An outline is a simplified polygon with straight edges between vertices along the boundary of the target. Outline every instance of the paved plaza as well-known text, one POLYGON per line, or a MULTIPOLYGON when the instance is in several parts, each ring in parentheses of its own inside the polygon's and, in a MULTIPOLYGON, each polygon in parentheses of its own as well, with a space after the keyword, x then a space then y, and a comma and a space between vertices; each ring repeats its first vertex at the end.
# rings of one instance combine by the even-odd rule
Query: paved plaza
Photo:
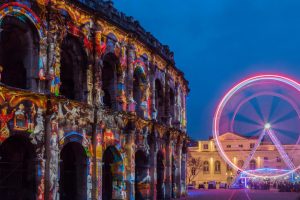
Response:
POLYGON ((224 190, 225 189, 221 189, 219 190, 190 190, 189 193, 189 200, 300 200, 300 193, 282 192, 273 191, 259 190, 254 190, 242 189, 234 190, 230 189, 224 190))

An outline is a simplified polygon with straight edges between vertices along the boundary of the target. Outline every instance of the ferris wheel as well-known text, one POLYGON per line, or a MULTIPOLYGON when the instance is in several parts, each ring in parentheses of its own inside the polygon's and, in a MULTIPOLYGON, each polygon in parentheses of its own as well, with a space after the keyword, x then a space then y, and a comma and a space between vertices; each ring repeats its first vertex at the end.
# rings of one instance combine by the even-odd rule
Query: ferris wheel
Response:
POLYGON ((284 76, 276 75, 260 75, 248 78, 238 83, 229 90, 220 101, 215 112, 213 122, 213 135, 217 149, 224 160, 233 168, 249 175, 261 177, 277 177, 287 175, 296 171, 300 168, 300 163, 292 156, 299 154, 300 148, 300 84, 293 80, 284 76), (255 170, 251 170, 251 162, 259 157, 264 150, 270 157, 267 162, 274 163, 280 159, 285 169, 279 174, 267 174, 263 175, 255 170), (222 138, 223 134, 234 133, 241 137, 254 141, 251 147, 241 148, 235 148, 235 155, 239 156, 244 158, 242 166, 238 165, 236 161, 232 159, 232 151, 228 151, 226 144, 222 138), (276 152, 276 158, 272 152, 276 152))

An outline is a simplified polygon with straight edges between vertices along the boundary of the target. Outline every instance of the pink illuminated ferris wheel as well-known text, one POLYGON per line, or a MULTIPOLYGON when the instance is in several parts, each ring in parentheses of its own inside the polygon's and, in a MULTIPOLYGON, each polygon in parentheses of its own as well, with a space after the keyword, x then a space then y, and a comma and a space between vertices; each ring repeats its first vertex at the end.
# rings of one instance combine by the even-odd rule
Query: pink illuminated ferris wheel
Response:
POLYGON ((216 146, 220 154, 223 158, 231 167, 249 174, 255 176, 273 177, 286 175, 294 172, 300 168, 300 164, 295 157, 300 150, 300 84, 292 79, 278 75, 259 75, 247 79, 240 82, 230 89, 221 100, 216 110, 213 121, 213 134, 216 146), (263 175, 257 173, 253 168, 275 168, 279 166, 282 170, 282 173, 263 175), (236 135, 242 139, 244 138, 253 142, 248 143, 237 141, 231 143, 224 139, 225 134, 229 133, 236 135))

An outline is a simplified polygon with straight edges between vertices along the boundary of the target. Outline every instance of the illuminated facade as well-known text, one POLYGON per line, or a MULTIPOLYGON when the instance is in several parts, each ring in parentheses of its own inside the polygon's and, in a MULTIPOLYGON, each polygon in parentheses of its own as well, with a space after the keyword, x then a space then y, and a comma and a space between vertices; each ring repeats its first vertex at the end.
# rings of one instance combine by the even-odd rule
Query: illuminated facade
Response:
POLYGON ((184 78, 183 73, 176 68, 172 52, 141 27, 137 21, 117 11, 110 2, 87 0, 70 1, 66 0, 27 0, 14 2, 5 0, 0 2, 0 60, 1 70, 0 103, 1 107, 0 156, 0 193, 1 199, 100 199, 165 199, 178 198, 186 195, 186 145, 187 141, 186 128, 186 97, 189 91, 188 83, 184 78))
MULTIPOLYGON (((222 183, 229 185, 233 182, 238 174, 236 170, 232 168, 223 160, 215 146, 214 139, 204 141, 199 141, 197 146, 189 147, 190 158, 200 158, 201 164, 199 171, 196 170, 195 176, 192 176, 191 183, 196 185, 203 184, 208 188, 208 182, 215 181, 218 188, 221 182, 222 183)), ((226 133, 218 138, 222 142, 222 146, 229 159, 238 167, 242 169, 245 162, 257 142, 258 138, 246 138, 233 133, 226 133)), ((287 165, 282 158, 275 146, 271 141, 265 140, 258 148, 246 170, 252 170, 264 168, 277 169, 288 169, 287 165)), ((296 166, 300 166, 300 145, 283 145, 284 150, 288 155, 296 166)), ((192 168, 188 166, 187 171, 188 176, 193 172, 192 168)))

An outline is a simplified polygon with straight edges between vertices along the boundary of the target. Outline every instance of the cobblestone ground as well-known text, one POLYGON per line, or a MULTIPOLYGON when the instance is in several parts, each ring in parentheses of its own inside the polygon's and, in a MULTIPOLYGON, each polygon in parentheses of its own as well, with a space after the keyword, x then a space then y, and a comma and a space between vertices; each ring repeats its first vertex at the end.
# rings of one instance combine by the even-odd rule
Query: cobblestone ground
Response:
POLYGON ((190 190, 188 200, 300 200, 300 193, 296 193, 280 192, 275 191, 255 190, 242 189, 236 190, 230 189, 224 190, 226 189, 222 189, 218 190, 190 190))

